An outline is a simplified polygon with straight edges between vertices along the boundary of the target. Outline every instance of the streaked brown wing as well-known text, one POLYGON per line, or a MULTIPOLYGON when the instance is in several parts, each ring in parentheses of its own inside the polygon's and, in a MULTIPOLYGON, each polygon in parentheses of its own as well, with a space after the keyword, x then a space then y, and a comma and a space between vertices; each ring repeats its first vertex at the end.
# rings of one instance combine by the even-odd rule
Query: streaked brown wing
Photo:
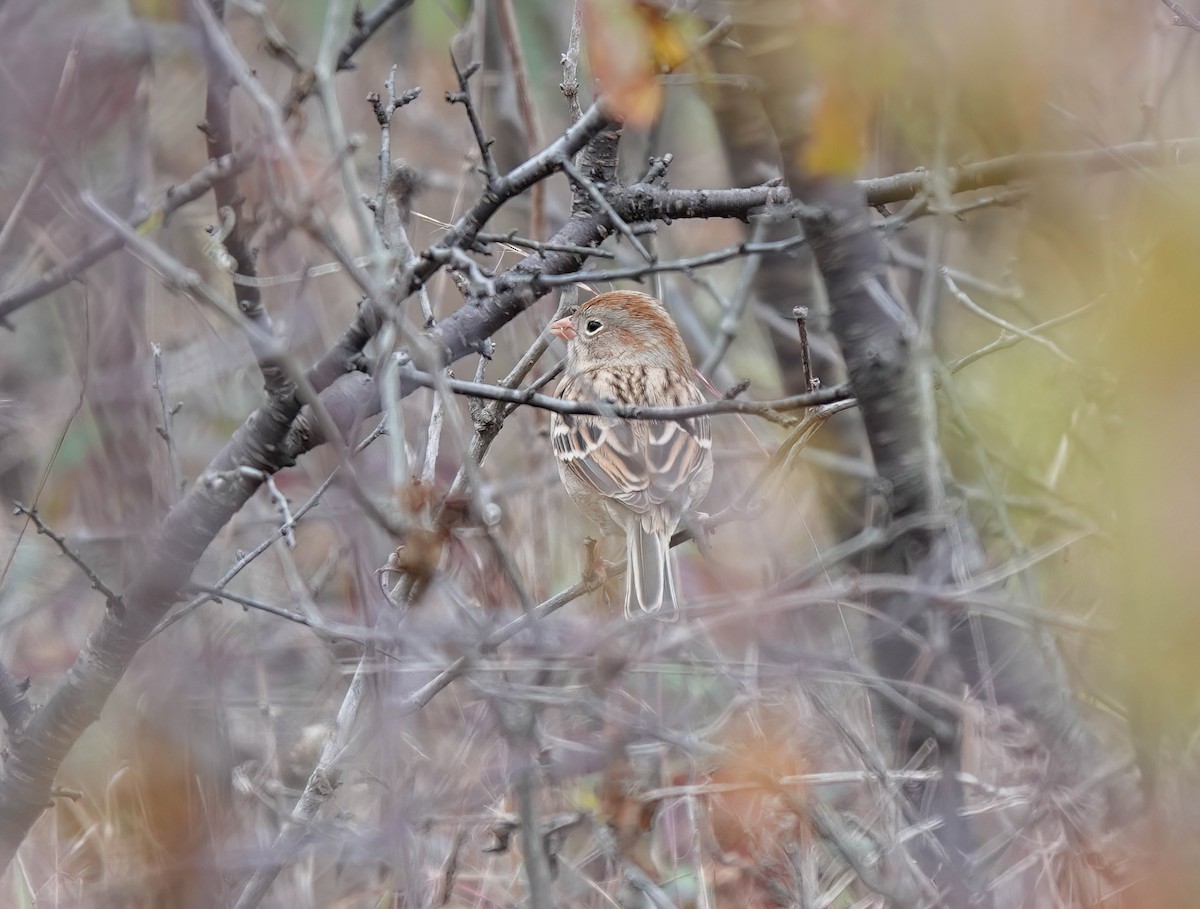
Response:
POLYGON ((679 500, 681 490, 686 490, 701 467, 710 445, 708 418, 702 417, 691 420, 647 423, 645 464, 649 478, 649 497, 656 503, 679 500))
MULTIPOLYGON (((618 500, 635 512, 644 513, 663 503, 677 501, 701 466, 710 443, 708 418, 703 417, 682 421, 632 421, 601 416, 563 415, 552 420, 552 443, 558 457, 575 475, 592 486, 601 494, 618 500)), ((602 400, 586 373, 565 382, 558 392, 560 398, 578 400, 602 400)), ((703 401, 697 389, 689 383, 676 383, 682 393, 668 396, 667 407, 703 401)), ((661 387, 666 387, 666 382, 656 382, 661 387)))

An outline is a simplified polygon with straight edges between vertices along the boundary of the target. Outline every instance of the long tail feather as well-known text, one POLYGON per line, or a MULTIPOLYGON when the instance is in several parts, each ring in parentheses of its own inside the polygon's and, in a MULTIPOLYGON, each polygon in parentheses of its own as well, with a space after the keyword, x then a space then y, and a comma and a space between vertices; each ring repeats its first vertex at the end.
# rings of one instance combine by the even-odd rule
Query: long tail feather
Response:
POLYGON ((665 533, 650 532, 634 526, 627 535, 628 579, 625 609, 626 617, 631 617, 632 606, 635 602, 641 610, 648 613, 656 612, 662 608, 666 595, 674 604, 674 591, 668 558, 668 541, 665 533))

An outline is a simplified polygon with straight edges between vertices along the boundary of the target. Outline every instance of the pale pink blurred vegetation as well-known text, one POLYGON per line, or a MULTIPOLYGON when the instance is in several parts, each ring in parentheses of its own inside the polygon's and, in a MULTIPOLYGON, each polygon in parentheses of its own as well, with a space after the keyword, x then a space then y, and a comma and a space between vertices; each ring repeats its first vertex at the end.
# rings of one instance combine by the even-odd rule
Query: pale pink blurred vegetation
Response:
MULTIPOLYGON (((458 871, 447 905, 503 906, 525 899, 519 850, 486 854, 489 825, 512 811, 509 752, 490 703, 518 682, 559 680, 562 700, 540 712, 548 768, 542 811, 620 813, 594 759, 622 716, 630 728, 668 729, 730 751, 691 762, 666 744, 644 744, 638 756, 668 785, 863 768, 825 711, 870 739, 871 702, 849 670, 863 619, 855 601, 768 590, 834 543, 808 452, 767 493, 773 507, 760 520, 717 529, 709 563, 689 544, 678 556, 686 596, 702 617, 631 639, 620 634, 620 581, 548 619, 542 633, 499 652, 421 711, 395 720, 388 709, 519 606, 479 528, 456 536, 445 571, 385 644, 336 793, 303 852, 288 863, 266 901, 277 906, 435 905, 451 854, 458 871)), ((948 225, 944 262, 994 286, 963 289, 1004 319, 1028 327, 1087 306, 1089 311, 1047 333, 1057 350, 1027 340, 966 366, 939 400, 943 447, 995 566, 1036 555, 1030 579, 1068 661, 1071 689, 1116 759, 1130 756, 1135 733, 1173 744, 1180 758, 1163 771, 1166 802, 1195 799, 1200 567, 1200 357, 1197 169, 1170 164, 1032 179, 1020 199, 963 213, 948 225)), ((227 601, 205 605, 149 643, 63 768, 58 784, 80 794, 55 799, 0 882, 0 904, 18 906, 212 906, 228 902, 264 854, 318 756, 359 649, 227 601)), ((813 3, 810 23, 790 39, 813 63, 813 133, 831 162, 862 178, 1036 150, 1095 149, 1133 140, 1198 135, 1200 40, 1155 3, 1018 0, 813 3), (818 104, 819 90, 842 92, 836 110, 818 104)), ((161 345, 183 475, 192 480, 260 398, 256 364, 238 334, 119 251, 76 282, 15 314, 0 336, 0 493, 30 503, 118 590, 176 491, 169 488, 149 344, 161 345)), ((0 8, 0 210, 11 211, 39 169, 20 221, 0 252, 0 291, 27 282, 100 234, 77 200, 84 187, 120 212, 202 168, 205 76, 187 2, 9 2, 0 8)), ((337 87, 347 131, 364 137, 354 161, 364 193, 374 193, 378 131, 366 98, 398 64, 397 86, 425 90, 393 120, 393 152, 425 177, 410 229, 414 249, 425 248, 474 196, 473 141, 462 111, 441 98, 454 84, 447 48, 478 57, 457 33, 473 15, 464 2, 420 0, 362 50, 337 87)), ((384 604, 376 574, 395 546, 338 484, 296 528, 296 549, 275 544, 230 589, 369 630, 384 604)), ((42 699, 59 682, 105 605, 51 542, 16 517, 0 520, 0 659, 42 699)), ((508 420, 481 473, 530 596, 539 602, 578 579, 589 527, 559 489, 540 410, 524 409, 508 420)), ((999 906, 1030 885, 1046 905, 1089 905, 1134 883, 1155 824, 1114 831, 1081 807, 1062 806, 1031 826, 995 874, 1040 854, 1044 875, 1019 868, 997 884, 999 906)), ((708 107, 709 72, 697 65, 666 79, 659 126, 625 130, 623 171, 635 179, 649 154, 673 153, 672 187, 726 187, 730 182, 708 107)), ((359 292, 341 272, 267 287, 264 302, 303 362, 321 354, 352 316, 359 292)), ((544 141, 568 122, 558 87, 572 4, 515 3, 544 141)), ((1019 718, 972 704, 971 774, 1017 793, 1043 780, 1019 718)), ((779 830, 810 849, 812 834, 778 806, 731 795, 709 808, 718 846, 769 866, 779 830)), ((679 905, 698 905, 696 815, 676 798, 631 853, 662 874, 679 905)), ((783 434, 753 418, 716 417, 718 479, 707 512, 732 503, 783 434)), ((358 242, 313 100, 298 149, 321 206, 346 244, 358 242)), ((220 288, 230 286, 204 247, 216 218, 210 195, 178 212, 153 239, 220 288)), ((196 579, 210 582, 269 533, 280 518, 261 491, 207 552, 196 579)), ((766 321, 747 318, 725 364, 760 399, 781 393, 766 321)), ((994 341, 1001 332, 939 289, 936 349, 946 363, 994 341)), ((568 829, 560 852, 562 905, 610 905, 585 879, 604 874, 585 829, 568 829)), ((889 832, 904 826, 882 786, 845 782, 800 791, 889 832)), ((487 126, 510 165, 526 157, 505 74, 484 72, 476 86, 487 126)), ((725 247, 744 235, 736 221, 696 220, 658 226, 663 260, 725 247)), ((487 379, 498 380, 531 343, 558 303, 553 293, 498 333, 487 379)), ((260 25, 231 4, 230 31, 273 98, 286 98, 291 75, 263 50, 260 25)), ((269 3, 270 16, 305 60, 317 54, 325 3, 269 3)), ((296 230, 257 258, 259 275, 292 275, 331 261, 328 252, 296 230)), ((721 316, 703 285, 676 273, 663 279, 668 301, 714 332, 721 316)), ((293 507, 306 500, 338 460, 319 449, 276 478, 293 507)), ((386 447, 376 442, 357 461, 368 492, 392 507, 409 493, 390 488, 386 447)), ((707 883, 720 905, 766 905, 764 891, 726 870, 707 883)), ((432 396, 420 390, 402 404, 412 460, 421 463, 432 396)), ((466 405, 444 436, 435 484, 444 491, 459 466, 466 405)), ((919 219, 889 240, 922 258, 933 219, 919 219)), ((986 809, 998 837, 1029 808, 1019 796, 986 809)), ((550 231, 568 214, 567 183, 550 180, 546 209, 550 231)), ((429 287, 439 317, 463 304, 444 273, 429 287)), ((699 272, 728 293, 739 281, 741 261, 699 272)), ((491 230, 528 229, 529 206, 506 207, 491 230)), ((902 288, 915 306, 922 270, 897 268, 902 288)), ((247 196, 268 198, 259 167, 240 181, 247 196)), ((257 122, 244 98, 236 98, 237 122, 257 122)))

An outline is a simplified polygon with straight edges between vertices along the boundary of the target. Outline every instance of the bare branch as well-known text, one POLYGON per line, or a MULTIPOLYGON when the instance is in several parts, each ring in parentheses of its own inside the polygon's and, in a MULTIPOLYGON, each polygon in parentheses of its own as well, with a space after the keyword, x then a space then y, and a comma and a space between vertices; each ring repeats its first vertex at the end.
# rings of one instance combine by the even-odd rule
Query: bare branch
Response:
POLYGON ((36 508, 26 506, 19 502, 15 502, 13 510, 13 515, 25 515, 35 524, 38 533, 46 536, 52 540, 63 554, 83 572, 93 588, 105 598, 108 608, 119 618, 124 615, 125 608, 123 598, 109 587, 92 568, 68 543, 64 537, 57 533, 42 520, 36 508))
POLYGON ((1011 347, 1028 337, 1035 336, 1040 332, 1071 320, 1091 310, 1097 304, 1091 303, 1060 316, 1052 318, 1019 333, 1005 331, 994 341, 948 364, 948 372, 955 373, 991 353, 1011 347))
POLYGON ((504 234, 481 232, 476 237, 482 243, 500 243, 541 252, 566 252, 588 257, 612 259, 616 258, 616 254, 610 250, 560 244, 549 242, 542 242, 516 236, 516 230, 504 234))
POLYGON ((579 170, 568 158, 564 157, 560 163, 563 170, 573 182, 583 190, 609 219, 613 225, 629 242, 638 253, 648 262, 653 263, 656 259, 639 240, 632 229, 621 217, 600 189, 579 170))
MULTIPOLYGON (((194 270, 186 267, 140 234, 102 205, 89 193, 85 192, 81 200, 87 209, 110 228, 131 251, 162 276, 169 286, 185 291, 196 300, 213 308, 235 327, 245 334, 260 363, 266 364, 279 358, 282 353, 278 343, 270 333, 270 323, 260 306, 257 320, 252 320, 247 313, 233 306, 194 270)), ((269 382, 281 377, 273 376, 268 378, 269 382)))
POLYGON ((586 573, 580 581, 545 601, 533 610, 514 619, 491 634, 478 645, 477 654, 460 657, 453 661, 424 685, 415 691, 400 703, 398 715, 404 716, 427 705, 435 696, 468 671, 477 657, 486 656, 515 636, 549 615, 588 593, 599 588, 608 578, 619 576, 624 568, 623 564, 610 567, 605 574, 586 573))
POLYGON ((1194 31, 1200 32, 1200 18, 1182 7, 1179 3, 1174 0, 1161 0, 1175 15, 1174 25, 1186 27, 1194 31))
POLYGON ((33 171, 20 195, 10 211, 3 225, 0 229, 0 252, 1 254, 14 234, 16 227, 20 222, 25 209, 30 199, 42 184, 50 159, 46 157, 38 158, 33 171))
MULTIPOLYGON (((86 270, 109 254, 121 248, 124 242, 120 234, 112 232, 28 284, 0 294, 0 325, 10 315, 29 303, 41 298, 80 278, 86 270)), ((162 223, 179 208, 200 198, 220 180, 242 172, 255 160, 255 154, 246 148, 211 162, 183 183, 167 189, 161 202, 155 208, 139 210, 123 221, 131 228, 143 228, 151 222, 162 223)))
MULTIPOLYGON (((526 155, 542 145, 541 132, 529 82, 529 76, 513 6, 513 0, 499 0, 495 5, 497 20, 516 85, 518 105, 527 140, 526 155)), ((530 231, 535 238, 542 236, 545 217, 544 206, 544 185, 539 183, 533 187, 531 203, 532 211, 530 231)))
POLYGON ((154 362, 155 379, 153 385, 159 399, 161 422, 159 433, 167 447, 173 504, 186 485, 172 430, 172 420, 182 404, 168 405, 168 396, 162 360, 162 348, 157 344, 153 344, 151 348, 154 362))
POLYGON ((337 60, 337 70, 341 71, 354 68, 351 61, 355 54, 373 35, 397 13, 402 11, 412 5, 413 0, 383 0, 369 13, 363 13, 360 5, 356 6, 353 17, 353 31, 341 48, 337 60))
MULTIPOLYGON (((1001 185, 1022 179, 1051 176, 1081 176, 1125 170, 1134 165, 1147 167, 1181 165, 1200 160, 1200 138, 1181 138, 1162 142, 1146 141, 1073 151, 1035 152, 1015 154, 950 169, 946 178, 951 192, 959 193, 1001 185)), ((791 192, 783 186, 761 186, 744 189, 678 190, 655 188, 642 183, 626 187, 610 200, 626 220, 635 222, 660 218, 696 218, 725 217, 745 219, 754 209, 767 205, 789 205, 793 200, 791 192)), ((856 181, 863 193, 866 204, 876 206, 912 199, 924 190, 929 177, 928 170, 916 170, 890 176, 856 181)))
POLYGON ((470 248, 485 224, 503 204, 558 170, 562 161, 570 158, 608 125, 608 118, 598 103, 594 104, 577 123, 568 128, 559 139, 503 177, 496 180, 472 207, 452 225, 439 243, 422 253, 407 283, 396 289, 396 296, 401 299, 426 282, 433 273, 450 259, 452 249, 470 248))
POLYGON ((232 592, 222 587, 213 587, 197 584, 190 584, 187 588, 188 592, 203 595, 203 602, 220 602, 224 600, 308 627, 319 636, 332 641, 348 641, 365 646, 372 639, 355 626, 338 623, 328 623, 320 622, 301 613, 232 592))
POLYGON ((462 104, 465 110, 475 138, 480 155, 481 166, 489 189, 493 188, 500 178, 491 150, 493 140, 487 139, 482 122, 471 96, 469 79, 479 71, 481 64, 473 62, 464 67, 460 66, 452 52, 451 60, 459 86, 459 91, 445 93, 446 101, 453 104, 462 104))
MULTIPOLYGON (((342 464, 338 464, 303 504, 292 513, 289 523, 282 524, 256 546, 244 554, 211 586, 211 590, 223 590, 241 571, 267 551, 274 543, 283 538, 292 530, 297 522, 316 506, 342 470, 342 464)), ((212 598, 211 593, 195 598, 164 619, 154 628, 148 637, 153 637, 189 615, 212 598)), ((383 434, 385 424, 381 421, 371 433, 355 449, 356 454, 363 450, 383 434)))
MULTIPOLYGON (((230 113, 230 94, 234 85, 234 80, 228 68, 219 64, 215 53, 210 52, 205 55, 208 71, 208 79, 205 114, 203 129, 210 159, 219 159, 233 152, 233 137, 230 113)), ((256 277, 256 267, 241 212, 241 198, 235 173, 215 181, 213 185, 215 204, 218 211, 228 211, 233 223, 220 239, 233 262, 235 273, 252 278, 256 277)), ((257 312, 262 308, 259 289, 251 283, 241 293, 245 310, 257 312)), ((212 0, 215 15, 223 20, 224 0, 212 0)))
MULTIPOLYGON (((1130 169, 1134 165, 1149 167, 1178 165, 1200 160, 1200 138, 1182 138, 1163 142, 1145 141, 1084 150, 1019 153, 960 167, 950 167, 947 172, 947 186, 953 194, 1010 183, 1019 179, 1052 176, 1082 176, 1130 169)), ((930 176, 928 171, 915 171, 882 178, 858 181, 869 205, 887 204, 912 198, 924 189, 930 176)))
POLYGON ((231 82, 241 87, 253 102, 263 117, 276 151, 281 156, 293 183, 293 189, 305 196, 307 189, 304 173, 292 140, 285 126, 285 116, 280 107, 263 86, 233 43, 223 23, 217 19, 209 0, 193 0, 192 5, 203 27, 209 50, 217 59, 231 82))
POLYGON ((560 88, 567 101, 569 121, 574 124, 581 117, 581 107, 578 97, 579 89, 578 72, 582 27, 582 0, 574 0, 567 51, 562 55, 562 65, 563 77, 560 88))
POLYGON ((335 721, 333 732, 327 740, 301 795, 276 843, 272 859, 259 867, 244 888, 235 905, 235 909, 252 909, 260 903, 278 874, 284 860, 294 854, 321 805, 331 797, 339 782, 337 766, 351 740, 371 663, 369 649, 360 660, 350 682, 335 721))
MULTIPOLYGON (((673 407, 655 407, 604 402, 587 402, 566 400, 522 390, 448 378, 447 387, 456 394, 529 406, 561 414, 613 416, 632 420, 686 420, 704 415, 730 413, 756 415, 776 422, 789 423, 782 418, 782 412, 852 400, 848 385, 838 386, 773 401, 761 402, 724 399, 701 404, 673 407)), ((410 369, 398 371, 401 381, 428 388, 436 388, 440 380, 436 377, 410 369)))
POLYGON ((1005 320, 983 308, 960 289, 946 267, 942 266, 938 269, 938 273, 953 297, 970 311, 1010 333, 1025 338, 1046 348, 1069 365, 1077 365, 1076 361, 1051 340, 1031 332, 1005 320))
POLYGON ((0 714, 4 719, 8 727, 10 740, 20 734, 33 709, 27 697, 28 679, 20 680, 13 676, 6 666, 0 663, 0 714))
MULTIPOLYGON (((375 277, 381 277, 388 268, 385 237, 374 229, 360 191, 356 171, 351 154, 342 154, 343 149, 355 151, 362 140, 357 136, 347 136, 334 82, 337 71, 335 67, 335 34, 344 19, 345 0, 332 0, 327 5, 317 59, 312 71, 329 145, 334 153, 347 208, 357 228, 362 247, 368 250, 373 262, 375 277)), ((326 229, 318 208, 310 206, 301 221, 321 234, 321 242, 328 246, 333 234, 326 229)), ((368 292, 375 290, 372 284, 363 287, 368 292)), ((349 256, 342 254, 339 259, 349 260, 349 256)))
POLYGON ((652 274, 677 271, 686 273, 693 269, 719 264, 749 255, 777 252, 785 252, 799 248, 806 243, 805 238, 797 236, 775 241, 768 241, 759 243, 747 241, 727 248, 682 259, 609 269, 587 271, 543 277, 542 283, 551 286, 567 285, 583 281, 594 282, 640 279, 652 274))
MULTIPOLYGON (((723 314, 718 329, 718 336, 711 351, 707 354, 698 371, 705 376, 710 376, 724 358, 736 337, 741 325, 741 321, 751 297, 754 277, 758 270, 762 256, 761 252, 751 252, 743 265, 741 274, 734 294, 723 314)), ((762 241, 766 228, 766 221, 760 219, 755 223, 750 240, 746 245, 751 248, 762 241)))
MULTIPOLYGON (((326 745, 290 817, 289 823, 274 845, 272 862, 260 866, 243 889, 235 909, 252 909, 260 903, 283 866, 283 861, 295 853, 321 805, 331 796, 336 785, 336 766, 348 743, 357 714, 366 675, 370 668, 370 650, 360 660, 338 713, 334 734, 326 745)), ((550 614, 601 585, 605 577, 587 573, 580 581, 489 635, 477 648, 480 656, 493 651, 514 636, 550 614)), ((404 700, 393 714, 401 719, 422 707, 467 670, 471 661, 468 657, 459 657, 427 684, 404 700)))
POLYGON ((21 739, 11 744, 7 760, 0 769, 0 867, 7 867, 29 828, 45 808, 58 767, 82 732, 98 718, 101 709, 137 651, 190 578, 192 570, 219 530, 246 503, 258 484, 236 469, 246 465, 271 474, 285 463, 285 452, 281 444, 301 404, 292 396, 270 398, 239 427, 199 479, 168 514, 141 572, 123 592, 124 615, 109 609, 81 651, 74 666, 43 707, 26 722, 21 739))

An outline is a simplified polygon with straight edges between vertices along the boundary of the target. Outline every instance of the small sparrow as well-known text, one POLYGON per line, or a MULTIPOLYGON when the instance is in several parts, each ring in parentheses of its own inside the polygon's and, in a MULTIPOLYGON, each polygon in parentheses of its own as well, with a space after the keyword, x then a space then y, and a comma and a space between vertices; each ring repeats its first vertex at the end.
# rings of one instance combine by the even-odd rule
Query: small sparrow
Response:
MULTIPOLYGON (((712 477, 710 429, 707 416, 675 421, 630 420, 604 416, 551 414, 551 438, 562 482, 576 505, 608 533, 618 527, 626 536, 627 565, 626 616, 630 617, 633 602, 646 613, 676 602, 668 544, 686 512, 706 496, 712 477)), ((658 300, 640 292, 618 291, 598 295, 580 306, 573 315, 550 323, 549 331, 568 342, 566 371, 555 393, 561 399, 655 406, 679 406, 703 403, 690 357, 673 319, 658 300)))

